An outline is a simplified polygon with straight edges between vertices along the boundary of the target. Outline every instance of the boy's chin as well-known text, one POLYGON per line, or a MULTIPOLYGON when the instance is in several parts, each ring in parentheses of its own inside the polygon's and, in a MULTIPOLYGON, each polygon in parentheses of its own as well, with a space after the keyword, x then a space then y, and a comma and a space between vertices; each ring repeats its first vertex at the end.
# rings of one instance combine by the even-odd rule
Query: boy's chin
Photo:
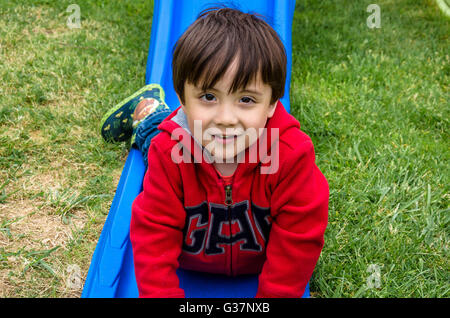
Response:
POLYGON ((219 147, 211 149, 210 153, 213 159, 214 164, 215 163, 235 163, 242 162, 243 158, 241 157, 245 156, 245 152, 247 148, 247 147, 240 146, 242 147, 236 146, 235 147, 231 147, 227 149, 227 147, 219 147))
POLYGON ((218 164, 227 163, 233 163, 237 162, 237 155, 225 156, 221 154, 212 154, 213 158, 213 163, 220 163, 218 164))
POLYGON ((228 153, 228 154, 218 151, 220 152, 213 152, 212 155, 214 164, 215 163, 237 163, 239 162, 239 158, 244 155, 245 149, 236 154, 236 151, 233 151, 233 153, 228 153))

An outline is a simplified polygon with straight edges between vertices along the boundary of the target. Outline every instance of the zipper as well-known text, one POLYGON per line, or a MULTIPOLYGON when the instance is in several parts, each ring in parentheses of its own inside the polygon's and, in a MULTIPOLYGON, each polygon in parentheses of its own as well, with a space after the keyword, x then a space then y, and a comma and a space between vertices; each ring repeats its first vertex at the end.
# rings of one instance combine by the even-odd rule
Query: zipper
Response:
POLYGON ((233 274, 232 263, 232 247, 233 249, 232 242, 232 234, 231 205, 233 204, 232 195, 232 186, 230 183, 229 185, 225 185, 225 204, 227 207, 227 211, 229 224, 230 238, 230 269, 231 275, 233 274))
POLYGON ((229 185, 225 185, 225 196, 226 194, 225 201, 225 205, 229 207, 229 206, 233 204, 232 195, 232 186, 230 183, 229 185))

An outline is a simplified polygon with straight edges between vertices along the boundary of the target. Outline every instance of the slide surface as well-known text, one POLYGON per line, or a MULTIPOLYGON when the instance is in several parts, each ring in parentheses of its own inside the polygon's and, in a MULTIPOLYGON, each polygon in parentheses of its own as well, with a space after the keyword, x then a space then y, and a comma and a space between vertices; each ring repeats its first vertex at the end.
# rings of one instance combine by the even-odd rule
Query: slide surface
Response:
MULTIPOLYGON (((219 3, 239 9, 245 12, 254 12, 265 16, 267 21, 278 33, 286 48, 288 59, 285 95, 281 101, 287 110, 290 110, 289 96, 291 61, 291 41, 292 23, 295 4, 295 0, 256 0, 234 1, 178 0, 155 0, 150 43, 146 73, 146 84, 159 83, 165 91, 166 97, 166 102, 173 110, 180 106, 172 84, 171 59, 173 46, 178 38, 191 23, 195 20, 200 11, 213 5, 219 3)), ((82 294, 82 298, 90 298, 139 297, 135 277, 132 250, 129 238, 129 230, 131 215, 131 206, 134 199, 141 191, 145 169, 142 156, 137 150, 131 149, 126 162, 107 218, 93 256, 82 294)), ((257 275, 232 277, 194 272, 179 269, 177 273, 180 279, 180 287, 184 289, 187 298, 252 298, 256 293, 258 282, 257 275)), ((309 298, 309 284, 303 296, 309 298)))

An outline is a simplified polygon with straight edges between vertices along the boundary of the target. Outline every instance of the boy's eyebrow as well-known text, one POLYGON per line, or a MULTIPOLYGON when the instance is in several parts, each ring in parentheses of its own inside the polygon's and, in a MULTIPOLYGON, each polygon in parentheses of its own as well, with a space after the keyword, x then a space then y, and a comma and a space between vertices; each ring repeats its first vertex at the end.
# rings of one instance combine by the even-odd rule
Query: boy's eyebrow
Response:
MULTIPOLYGON (((248 93, 259 96, 262 96, 263 94, 257 91, 249 89, 247 89, 239 91, 239 93, 248 93)), ((207 88, 210 90, 216 91, 217 92, 221 92, 215 88, 207 88)), ((200 87, 196 87, 197 90, 199 91, 203 91, 200 87)))

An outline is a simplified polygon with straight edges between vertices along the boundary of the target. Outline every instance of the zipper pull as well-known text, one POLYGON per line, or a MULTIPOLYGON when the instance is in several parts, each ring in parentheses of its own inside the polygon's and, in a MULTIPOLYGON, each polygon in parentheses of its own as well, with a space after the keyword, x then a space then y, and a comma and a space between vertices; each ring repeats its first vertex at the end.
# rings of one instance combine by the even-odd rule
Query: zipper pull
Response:
POLYGON ((226 196, 225 201, 225 205, 229 206, 233 204, 232 195, 232 186, 230 185, 226 185, 225 188, 225 192, 226 196))

